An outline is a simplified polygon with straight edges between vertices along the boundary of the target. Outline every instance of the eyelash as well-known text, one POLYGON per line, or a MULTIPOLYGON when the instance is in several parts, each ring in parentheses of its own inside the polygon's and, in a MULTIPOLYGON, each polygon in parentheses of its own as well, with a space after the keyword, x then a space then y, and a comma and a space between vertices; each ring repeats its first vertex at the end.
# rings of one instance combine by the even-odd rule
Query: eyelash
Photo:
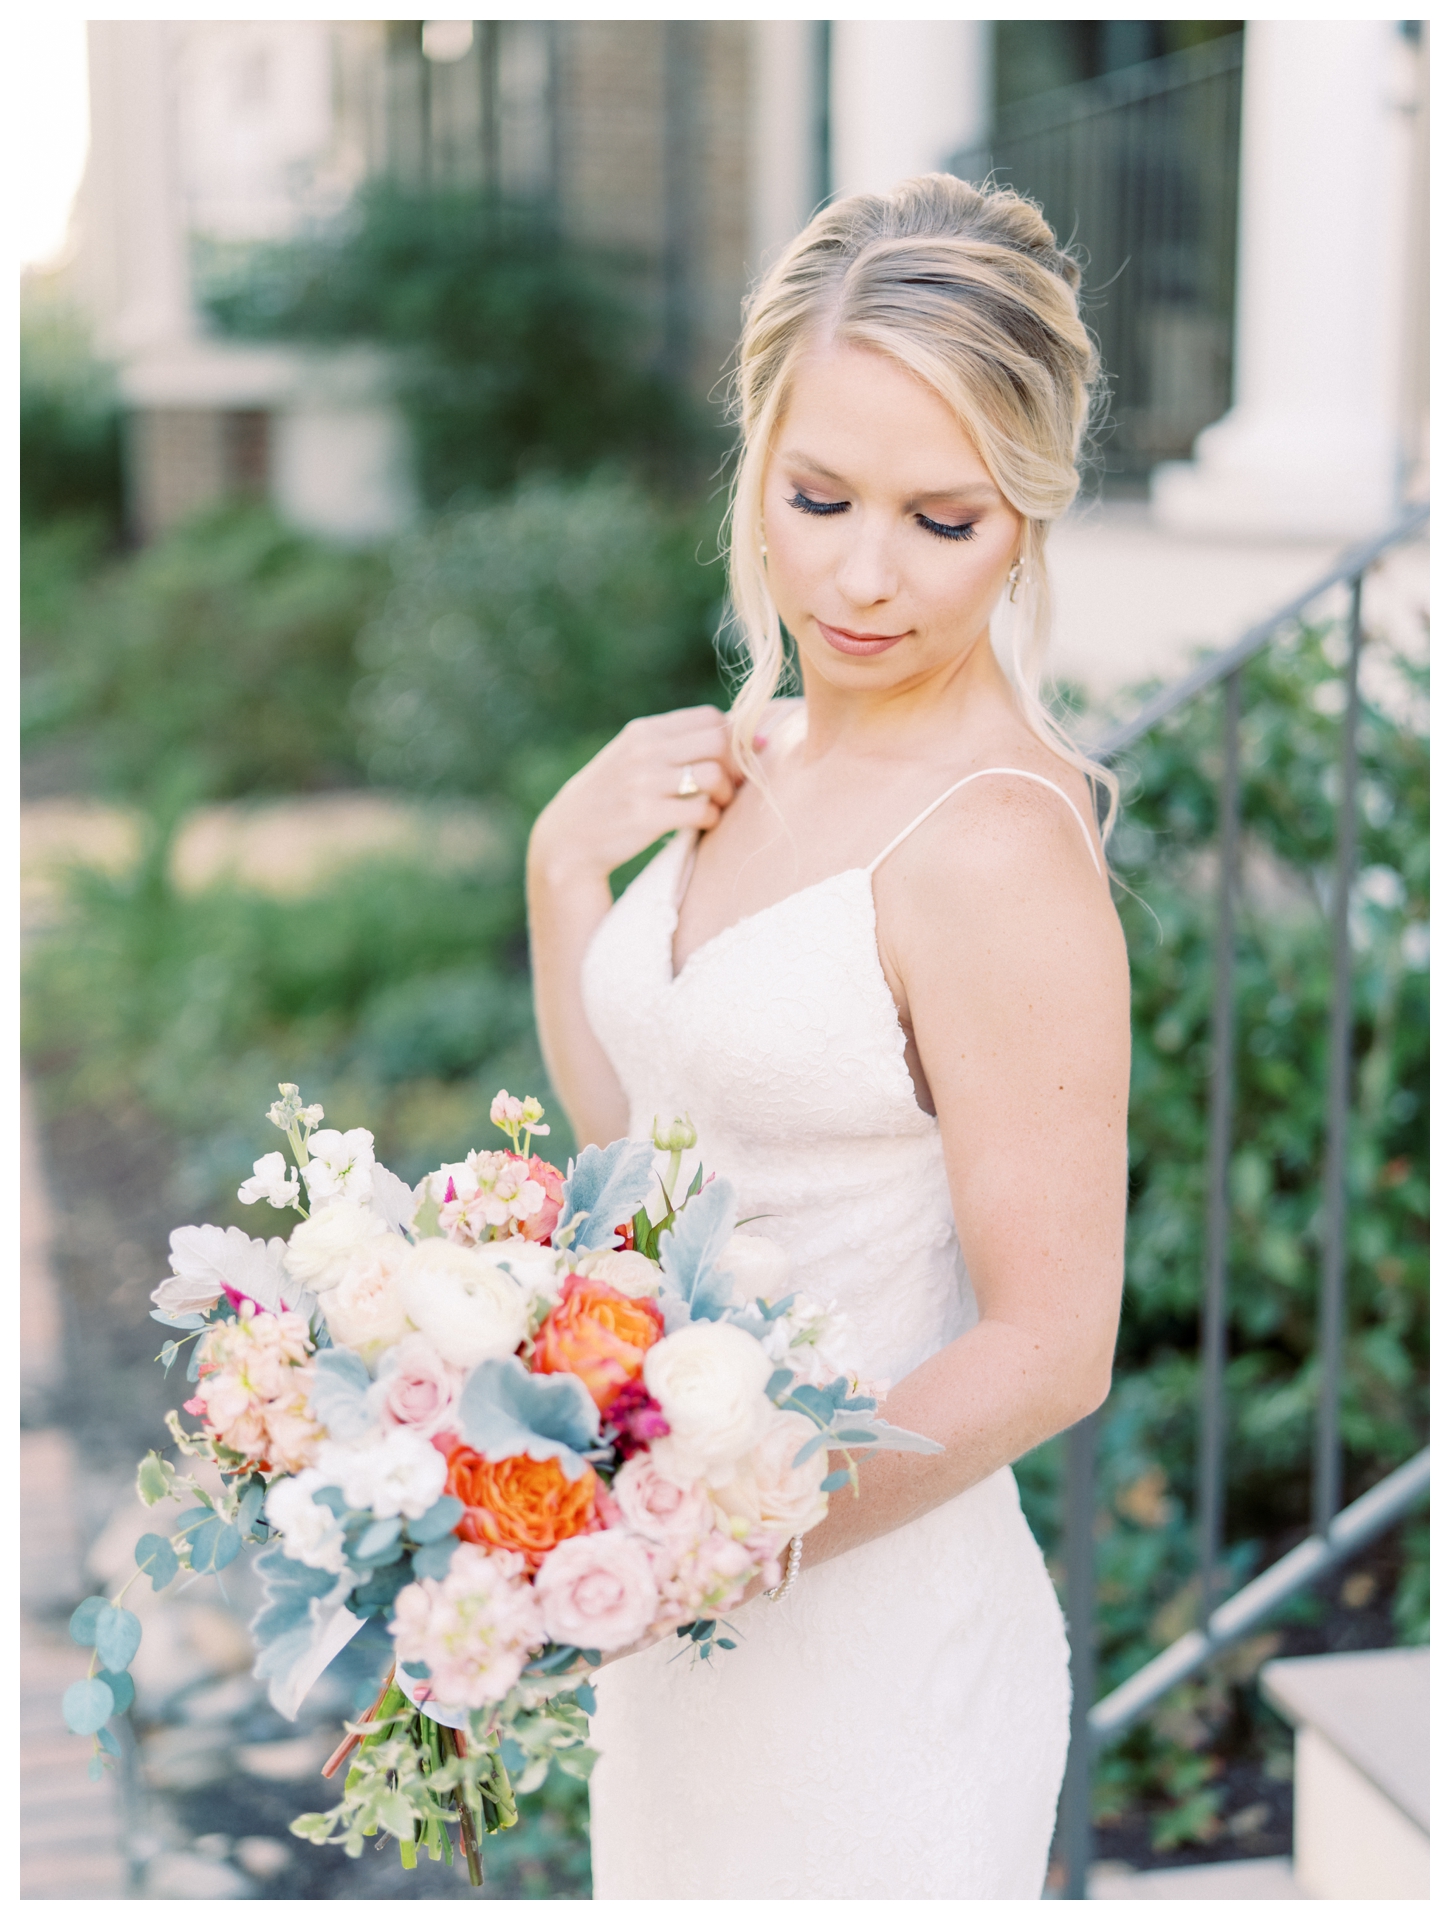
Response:
MULTIPOLYGON (((936 537, 951 541, 965 541, 974 537, 976 523, 968 522, 957 525, 948 525, 936 522, 919 513, 915 517, 918 525, 936 537)), ((822 502, 812 501, 798 490, 787 503, 798 510, 813 516, 824 517, 837 515, 848 510, 849 502, 822 502)))

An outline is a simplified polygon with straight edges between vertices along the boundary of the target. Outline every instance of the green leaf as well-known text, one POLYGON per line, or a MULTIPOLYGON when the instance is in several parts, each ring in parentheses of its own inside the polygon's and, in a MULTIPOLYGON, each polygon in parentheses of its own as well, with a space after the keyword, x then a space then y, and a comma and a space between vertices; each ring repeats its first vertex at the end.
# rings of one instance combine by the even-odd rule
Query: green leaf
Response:
POLYGON ((378 1822, 385 1830, 401 1840, 411 1840, 414 1834, 415 1818, 413 1810, 406 1796, 399 1792, 389 1792, 379 1796, 374 1807, 378 1822))
POLYGON ((180 1349, 179 1343, 173 1340, 168 1340, 164 1344, 158 1357, 165 1371, 169 1372, 176 1359, 180 1349))
POLYGON ((408 1521, 408 1532, 411 1539, 421 1546, 440 1540, 452 1532, 462 1518, 465 1510, 462 1502, 452 1495, 443 1495, 419 1519, 408 1521))
POLYGON ((399 1544, 402 1527, 401 1518, 391 1517, 373 1521, 350 1550, 349 1555, 355 1562, 367 1560, 385 1564, 384 1556, 396 1546, 398 1551, 390 1556, 395 1559, 402 1550, 399 1544))
POLYGON ((215 1515, 210 1515, 190 1532, 190 1557, 193 1570, 204 1575, 221 1571, 237 1557, 243 1544, 241 1533, 235 1526, 215 1515))
POLYGON ((153 1590, 159 1591, 169 1584, 178 1572, 180 1563, 171 1543, 166 1537, 148 1532, 137 1541, 135 1549, 136 1564, 148 1573, 153 1590))
POLYGON ((117 1759, 121 1758, 121 1747, 116 1737, 108 1728, 104 1726, 96 1730, 96 1737, 99 1743, 106 1753, 117 1759))
POLYGON ((131 1675, 126 1670, 116 1671, 102 1669, 96 1676, 110 1688, 115 1702, 113 1711, 117 1715, 124 1714, 134 1702, 135 1688, 131 1675))
POLYGON ((84 1646, 94 1646, 97 1621, 101 1612, 106 1609, 107 1603, 103 1597, 91 1596, 80 1603, 72 1613, 69 1624, 70 1637, 78 1644, 84 1646))
POLYGON ((421 1548, 413 1555, 412 1566, 415 1577, 425 1579, 441 1579, 445 1577, 460 1541, 452 1534, 421 1548))
POLYGON ((94 1753, 88 1761, 87 1774, 88 1778, 92 1783, 102 1780, 105 1770, 103 1759, 99 1753, 94 1753))
POLYGON ((821 1489, 829 1494, 850 1483, 851 1475, 849 1469, 843 1468, 831 1472, 821 1483, 821 1489))
POLYGON ((833 1441, 844 1444, 875 1444, 877 1436, 874 1431, 855 1428, 835 1428, 833 1434, 833 1441))
POLYGON ((114 1711, 114 1699, 108 1686, 96 1677, 77 1681, 67 1688, 62 1700, 62 1711, 67 1724, 74 1733, 81 1734, 93 1734, 101 1728, 114 1711))
POLYGON ((139 1464, 136 1476, 136 1486, 139 1497, 147 1507, 151 1507, 170 1494, 176 1476, 174 1467, 153 1449, 139 1464))
POLYGON ((773 1400, 791 1386, 795 1377, 791 1369, 783 1367, 775 1370, 767 1381, 765 1390, 767 1397, 773 1400))
POLYGON ((260 1477, 253 1476, 241 1498, 234 1523, 244 1538, 251 1534, 261 1510, 266 1491, 265 1484, 260 1477))
POLYGON ((575 1689, 575 1697, 581 1709, 587 1714, 593 1715, 597 1710, 597 1697, 592 1686, 587 1682, 582 1684, 575 1689))
POLYGON ((141 1624, 137 1616, 124 1607, 112 1605, 104 1608, 97 1617, 95 1629, 95 1646, 105 1667, 118 1671, 128 1667, 141 1641, 141 1624))

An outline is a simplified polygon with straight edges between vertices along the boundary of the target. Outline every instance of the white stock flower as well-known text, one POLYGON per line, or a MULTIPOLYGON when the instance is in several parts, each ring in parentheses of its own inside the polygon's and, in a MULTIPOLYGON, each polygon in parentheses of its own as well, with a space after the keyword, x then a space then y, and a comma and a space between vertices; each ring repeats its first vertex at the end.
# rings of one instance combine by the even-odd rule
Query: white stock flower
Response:
POLYGON ((264 1155, 254 1162, 252 1177, 242 1183, 238 1190, 238 1200, 249 1205, 265 1200, 274 1208, 281 1209, 294 1205, 301 1195, 297 1169, 289 1167, 284 1155, 278 1151, 264 1155))
POLYGON ((832 1347, 848 1333, 847 1321, 834 1308, 799 1293, 786 1311, 770 1321, 760 1343, 774 1365, 790 1367, 798 1379, 817 1386, 826 1386, 839 1375, 851 1373, 832 1347))
POLYGON ((775 1410, 765 1433, 747 1458, 740 1461, 730 1481, 712 1491, 711 1498, 724 1515, 776 1536, 781 1541, 810 1530, 826 1516, 829 1498, 820 1488, 830 1469, 828 1449, 819 1449, 799 1467, 792 1464, 800 1450, 820 1429, 802 1413, 775 1410))
POLYGON ((396 1280, 398 1297, 412 1323, 428 1336, 441 1355, 452 1364, 466 1369, 486 1359, 505 1358, 516 1350, 528 1332, 530 1293, 501 1263, 516 1258, 516 1242, 510 1241, 470 1249, 441 1238, 427 1238, 409 1250, 396 1280))
POLYGON ((320 1129, 308 1141, 309 1162, 303 1170, 313 1205, 340 1197, 361 1201, 370 1200, 373 1190, 374 1136, 368 1129, 356 1128, 343 1133, 335 1129, 320 1129))
POLYGON ((348 1258, 338 1283, 324 1294, 322 1303, 328 1329, 337 1344, 356 1351, 373 1372, 383 1353, 410 1333, 410 1322, 397 1291, 397 1278, 409 1250, 407 1243, 395 1234, 389 1232, 357 1248, 348 1258))
POLYGON ((737 1230, 727 1242, 718 1260, 718 1266, 731 1276, 735 1304, 745 1305, 761 1297, 769 1303, 788 1291, 790 1275, 789 1259, 784 1250, 766 1236, 737 1230))
POLYGON ((400 1516, 419 1519, 441 1496, 448 1473, 447 1460, 430 1442, 408 1428, 393 1427, 379 1437, 375 1432, 361 1447, 328 1441, 318 1450, 317 1463, 320 1484, 337 1485, 350 1509, 372 1512, 378 1519, 400 1516))
POLYGON ((295 1226, 285 1252, 286 1272, 316 1294, 338 1285, 351 1256, 364 1244, 390 1231, 383 1220, 371 1207, 349 1199, 337 1199, 295 1226))
POLYGON ((669 1436, 654 1442, 651 1449, 662 1471, 686 1483, 704 1477, 711 1485, 729 1479, 736 1462, 760 1440, 774 1410, 764 1391, 774 1366, 758 1340, 737 1327, 700 1319, 665 1337, 646 1353, 643 1375, 648 1390, 659 1403, 671 1430, 669 1436))
POLYGON ((644 1254, 633 1250, 596 1249, 575 1260, 575 1270, 588 1277, 599 1280, 631 1298, 655 1298, 660 1294, 661 1280, 659 1267, 644 1254))
POLYGON ((308 1468, 298 1475, 274 1482, 266 1497, 265 1510, 268 1523, 280 1533, 283 1554, 302 1563, 335 1574, 348 1573, 343 1526, 331 1510, 313 1500, 313 1492, 328 1482, 316 1468, 308 1468))
POLYGON ((531 1299, 556 1301, 567 1270, 564 1257, 550 1247, 517 1236, 485 1245, 481 1250, 488 1260, 510 1272, 531 1299))

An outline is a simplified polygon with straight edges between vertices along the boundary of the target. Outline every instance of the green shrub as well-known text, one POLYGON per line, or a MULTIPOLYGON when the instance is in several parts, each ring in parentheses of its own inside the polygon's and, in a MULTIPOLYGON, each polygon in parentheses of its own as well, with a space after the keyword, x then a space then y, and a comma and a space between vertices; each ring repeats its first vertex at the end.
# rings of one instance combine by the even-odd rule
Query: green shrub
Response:
POLYGON ((224 798, 251 791, 297 791, 357 780, 355 736, 348 703, 355 677, 353 642, 384 576, 377 557, 331 547, 286 528, 266 509, 232 507, 195 520, 85 585, 65 578, 68 556, 56 531, 32 544, 30 603, 33 619, 23 710, 27 746, 64 736, 86 740, 102 787, 119 795, 145 797, 162 783, 187 785, 195 797, 224 798))
POLYGON ((648 328, 625 291, 632 262, 611 259, 564 237, 546 208, 505 203, 469 192, 418 192, 382 183, 366 189, 339 223, 299 241, 202 254, 203 299, 217 325, 236 335, 323 343, 368 342, 388 351, 396 397, 411 425, 420 492, 429 505, 444 506, 460 491, 498 492, 532 471, 581 475, 603 460, 624 460, 659 478, 708 460, 716 442, 689 401, 646 363, 648 328))
POLYGON ((120 407, 111 370, 92 355, 83 323, 71 310, 33 298, 23 298, 20 337, 20 491, 22 523, 28 529, 61 519, 85 521, 100 542, 118 539, 123 515, 123 463, 120 407))
POLYGON ((395 545, 392 589, 359 643, 365 675, 356 695, 365 764, 375 781, 416 788, 513 796, 535 811, 573 768, 635 714, 723 698, 712 645, 724 576, 716 554, 718 511, 685 515, 669 510, 626 478, 599 473, 579 482, 533 481, 496 503, 441 517, 395 545))

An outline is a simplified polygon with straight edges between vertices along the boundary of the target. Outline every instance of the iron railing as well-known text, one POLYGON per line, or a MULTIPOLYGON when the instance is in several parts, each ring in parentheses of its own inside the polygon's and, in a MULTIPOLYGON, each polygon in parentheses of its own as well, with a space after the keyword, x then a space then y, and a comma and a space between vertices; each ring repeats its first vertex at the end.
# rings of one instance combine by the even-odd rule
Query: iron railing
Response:
POLYGON ((1111 398, 1109 426, 1101 440, 1104 474, 1141 481, 1157 461, 1188 456, 1197 433, 1228 410, 1230 404, 1236 263, 1242 36, 1230 36, 1023 101, 1001 112, 988 144, 956 154, 948 165, 959 177, 976 182, 991 176, 1038 201, 1057 234, 1086 260, 1084 306, 1098 337, 1111 398))
POLYGON ((1428 1449, 1396 1470, 1342 1511, 1340 1391, 1345 1289, 1345 1158, 1351 1090, 1352 963, 1350 919, 1357 841, 1362 588, 1366 572, 1382 557, 1424 530, 1429 508, 1417 505, 1385 533, 1348 553, 1335 567, 1229 647, 1202 662, 1097 743, 1098 756, 1110 761, 1192 700, 1215 686, 1223 689, 1223 745, 1219 783, 1218 909, 1213 1010, 1196 1503, 1200 1622, 1095 1704, 1095 1415, 1070 1430, 1067 1443, 1064 1556, 1073 1689, 1072 1737, 1057 1826, 1064 1898, 1084 1898, 1092 1843, 1091 1786, 1095 1754, 1134 1724, 1157 1700, 1327 1572, 1413 1510, 1429 1491, 1428 1449), (1224 1383, 1228 1315, 1229 1167, 1234 1112, 1235 936, 1240 888, 1240 736, 1243 670, 1285 628, 1338 588, 1348 593, 1335 874, 1330 920, 1332 971, 1317 1344, 1320 1362, 1310 1537, 1217 1606, 1222 1580, 1225 1434, 1224 1383))

